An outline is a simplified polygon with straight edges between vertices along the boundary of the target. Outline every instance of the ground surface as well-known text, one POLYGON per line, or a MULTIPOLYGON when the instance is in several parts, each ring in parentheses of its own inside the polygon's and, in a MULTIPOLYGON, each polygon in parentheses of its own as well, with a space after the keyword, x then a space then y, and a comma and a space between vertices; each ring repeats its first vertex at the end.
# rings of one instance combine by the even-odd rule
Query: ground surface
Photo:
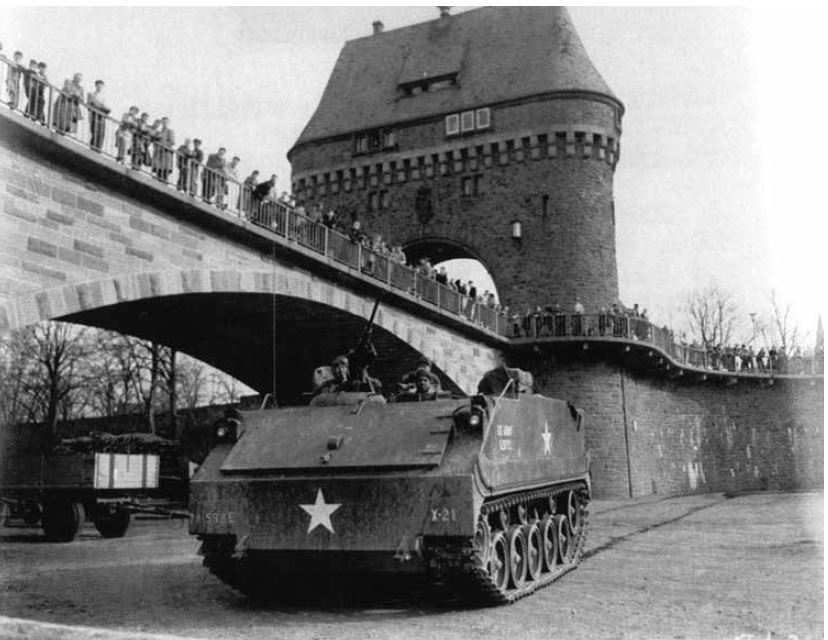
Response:
MULTIPOLYGON (((511 606, 473 610, 437 604, 417 590, 402 593, 327 594, 320 600, 263 607, 254 605, 202 569, 195 539, 188 537, 184 521, 137 520, 123 540, 103 540, 89 524, 78 541, 66 544, 47 544, 37 529, 9 527, 0 530, 0 616, 132 632, 159 633, 210 639, 297 639, 508 638, 741 638, 822 638, 824 633, 823 493, 761 493, 728 498, 720 494, 637 501, 593 503, 587 556, 580 567, 558 582, 511 606)), ((99 638, 107 633, 38 628, 0 617, 0 637, 99 638)))

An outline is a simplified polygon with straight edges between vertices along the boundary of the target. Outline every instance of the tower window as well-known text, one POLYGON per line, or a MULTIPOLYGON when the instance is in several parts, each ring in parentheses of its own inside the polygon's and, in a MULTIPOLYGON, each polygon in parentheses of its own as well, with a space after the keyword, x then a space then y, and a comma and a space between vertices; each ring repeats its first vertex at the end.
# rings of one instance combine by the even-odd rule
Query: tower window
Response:
POLYGON ((459 114, 453 114, 446 117, 445 125, 446 127, 446 136, 458 135, 460 132, 460 118, 459 114))
POLYGON ((477 109, 475 113, 476 113, 476 129, 485 129, 489 128, 491 124, 490 113, 490 108, 486 107, 486 108, 477 109))
POLYGON ((473 175, 463 177, 461 181, 461 189, 463 197, 469 197, 481 195, 482 191, 482 174, 475 174, 473 175))
POLYGON ((473 111, 469 111, 461 114, 461 128, 462 132, 474 131, 475 126, 475 115, 473 111))

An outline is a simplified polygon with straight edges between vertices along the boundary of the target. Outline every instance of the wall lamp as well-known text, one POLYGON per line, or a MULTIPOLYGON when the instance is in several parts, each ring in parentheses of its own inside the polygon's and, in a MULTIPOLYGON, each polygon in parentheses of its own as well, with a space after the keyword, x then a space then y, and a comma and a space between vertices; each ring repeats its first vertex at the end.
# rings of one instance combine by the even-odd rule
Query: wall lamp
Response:
POLYGON ((511 236, 513 240, 518 241, 522 240, 522 226, 520 220, 513 220, 511 223, 511 236))

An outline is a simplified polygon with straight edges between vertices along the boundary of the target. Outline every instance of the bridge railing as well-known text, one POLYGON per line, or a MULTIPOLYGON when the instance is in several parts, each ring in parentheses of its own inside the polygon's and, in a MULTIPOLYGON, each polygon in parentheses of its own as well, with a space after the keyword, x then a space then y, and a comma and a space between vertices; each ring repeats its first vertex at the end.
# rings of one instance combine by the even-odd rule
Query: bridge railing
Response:
MULTIPOLYGON (((151 129, 151 123, 129 123, 111 118, 108 112, 87 104, 85 98, 61 90, 0 56, 0 105, 50 129, 66 138, 194 198, 216 206, 224 214, 243 218, 283 239, 355 269, 364 277, 378 280, 418 298, 423 305, 435 307, 461 317, 506 337, 609 337, 652 344, 681 364, 704 369, 731 370, 736 368, 736 355, 729 353, 713 353, 676 342, 671 332, 653 325, 646 319, 614 314, 535 314, 506 318, 500 310, 466 296, 321 223, 299 213, 287 203, 267 197, 259 199, 251 187, 238 181, 232 173, 196 161, 172 147, 163 145, 158 134, 151 129)), ((789 359, 783 364, 784 372, 822 374, 822 359, 789 359)), ((759 372, 774 372, 770 362, 770 367, 759 372)))

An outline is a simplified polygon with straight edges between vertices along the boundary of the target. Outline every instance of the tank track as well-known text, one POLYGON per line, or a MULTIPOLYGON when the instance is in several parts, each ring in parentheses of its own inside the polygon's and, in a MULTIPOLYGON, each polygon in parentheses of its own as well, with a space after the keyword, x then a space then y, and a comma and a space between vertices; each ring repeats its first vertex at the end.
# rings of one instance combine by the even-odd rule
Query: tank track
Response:
MULTIPOLYGON (((483 504, 480 519, 491 520, 500 512, 513 512, 522 506, 528 515, 524 520, 528 525, 546 515, 554 515, 550 512, 538 511, 540 505, 557 503, 571 491, 575 492, 579 498, 580 521, 577 532, 572 532, 568 560, 556 565, 555 569, 542 571, 536 580, 527 579, 519 588, 512 584, 506 589, 499 587, 491 571, 485 554, 476 545, 474 540, 467 541, 458 554, 457 550, 439 553, 435 575, 443 577, 436 580, 441 586, 450 588, 456 596, 477 604, 493 606, 512 603, 552 583, 577 567, 583 555, 589 530, 588 506, 589 496, 585 482, 574 482, 548 488, 496 498, 483 504)), ((492 536, 498 531, 493 529, 492 536)))

